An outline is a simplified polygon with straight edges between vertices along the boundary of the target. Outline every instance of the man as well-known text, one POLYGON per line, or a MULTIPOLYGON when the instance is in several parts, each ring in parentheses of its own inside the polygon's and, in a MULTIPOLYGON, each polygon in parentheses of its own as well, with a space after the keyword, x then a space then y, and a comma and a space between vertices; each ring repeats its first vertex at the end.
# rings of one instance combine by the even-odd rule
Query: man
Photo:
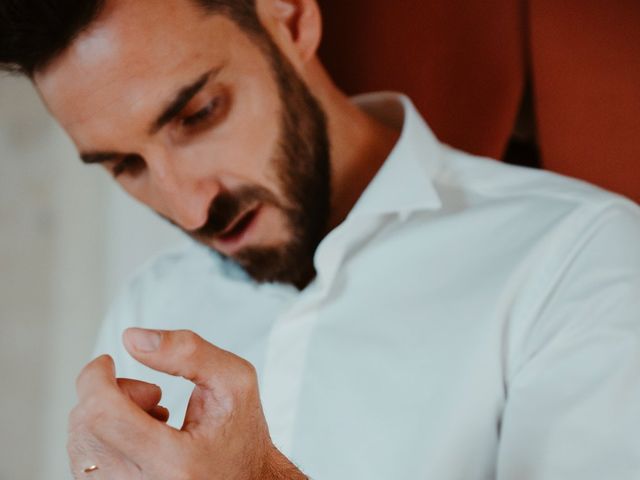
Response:
POLYGON ((321 16, 315 0, 143 0, 67 1, 4 0, 0 9, 0 63, 30 76, 47 106, 74 141, 85 163, 104 165, 125 190, 198 241, 162 257, 138 275, 115 304, 103 328, 98 349, 115 357, 99 356, 78 377, 79 404, 71 414, 69 452, 75 478, 136 479, 518 479, 638 479, 640 472, 640 210, 631 202, 576 181, 475 158, 438 143, 406 97, 381 93, 348 100, 332 83, 315 56, 321 35, 321 16))

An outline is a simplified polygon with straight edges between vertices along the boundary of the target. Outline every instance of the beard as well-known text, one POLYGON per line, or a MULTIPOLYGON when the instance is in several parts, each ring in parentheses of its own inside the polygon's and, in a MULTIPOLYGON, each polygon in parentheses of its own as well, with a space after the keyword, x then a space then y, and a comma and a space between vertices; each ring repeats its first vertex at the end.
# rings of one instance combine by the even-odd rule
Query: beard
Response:
POLYGON ((290 284, 302 291, 317 275, 313 260, 316 250, 328 227, 330 208, 330 148, 325 114, 317 101, 292 66, 273 43, 269 42, 265 51, 277 82, 282 109, 280 119, 280 136, 271 163, 279 183, 282 194, 282 200, 266 188, 259 186, 245 186, 233 192, 222 191, 214 200, 210 208, 207 223, 197 231, 188 233, 205 246, 212 237, 224 231, 248 206, 260 203, 275 207, 284 215, 288 240, 277 246, 248 246, 229 258, 214 250, 220 256, 236 263, 246 271, 249 276, 259 283, 269 282, 290 284))

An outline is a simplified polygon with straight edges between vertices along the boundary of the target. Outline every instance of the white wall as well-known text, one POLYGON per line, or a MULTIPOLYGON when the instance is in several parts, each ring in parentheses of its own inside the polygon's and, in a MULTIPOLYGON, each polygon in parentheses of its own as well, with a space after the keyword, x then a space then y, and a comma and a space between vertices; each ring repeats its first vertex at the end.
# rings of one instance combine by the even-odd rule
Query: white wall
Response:
POLYGON ((134 201, 119 189, 115 182, 108 182, 105 211, 106 219, 107 241, 103 259, 105 263, 105 292, 108 298, 112 298, 122 287, 122 282, 129 278, 131 274, 143 261, 172 246, 184 242, 186 238, 182 232, 163 220, 145 206, 134 201))
POLYGON ((97 329, 109 301, 127 276, 149 257, 181 237, 143 208, 135 205, 113 186, 107 176, 96 167, 82 167, 71 144, 45 112, 29 82, 20 79, 1 77, 0 82, 0 436, 0 480, 63 480, 69 478, 65 449, 67 413, 75 401, 74 384, 75 376, 89 358, 97 329))
POLYGON ((47 122, 42 120, 42 109, 32 95, 23 95, 28 91, 25 85, 12 80, 0 82, 0 383, 0 425, 1 439, 0 458, 0 480, 20 480, 34 478, 40 453, 39 439, 42 433, 46 395, 47 361, 43 353, 48 347, 48 338, 51 331, 53 242, 55 235, 54 220, 55 212, 51 202, 55 185, 48 181, 55 170, 54 164, 43 156, 49 132, 47 122), (22 102, 13 102, 16 96, 24 97, 22 102))

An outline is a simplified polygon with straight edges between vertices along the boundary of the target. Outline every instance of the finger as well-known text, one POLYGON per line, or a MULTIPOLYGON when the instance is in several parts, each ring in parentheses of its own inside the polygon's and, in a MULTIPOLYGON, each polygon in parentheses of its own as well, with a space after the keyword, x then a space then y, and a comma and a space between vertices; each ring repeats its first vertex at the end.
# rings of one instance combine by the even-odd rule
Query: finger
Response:
MULTIPOLYGON (((136 478, 140 475, 137 467, 118 452, 103 444, 94 437, 86 432, 71 427, 68 436, 67 450, 70 469, 73 475, 73 478, 84 479, 88 478, 85 471, 92 466, 96 465, 103 475, 107 471, 111 478, 126 479, 136 478)), ((96 472, 91 478, 104 478, 96 472)))
POLYGON ((169 420, 170 414, 169 410, 162 406, 157 405, 148 411, 149 415, 150 415, 157 420, 161 422, 165 423, 169 420))
POLYGON ((106 354, 98 357, 85 366, 77 378, 76 383, 77 394, 80 401, 94 395, 98 389, 106 388, 111 391, 117 385, 115 375, 115 366, 112 358, 106 354))
POLYGON ((249 363, 237 356, 215 346, 206 341, 196 334, 187 330, 175 331, 161 331, 132 328, 124 332, 123 340, 126 348, 135 359, 150 368, 176 376, 181 376, 206 389, 217 389, 232 388, 236 381, 243 382, 245 375, 251 375, 253 368, 249 363))
POLYGON ((119 388, 115 375, 114 364, 110 357, 104 356, 96 359, 85 367, 78 378, 78 392, 80 399, 77 417, 81 419, 82 424, 78 428, 88 432, 101 443, 117 451, 137 465, 147 462, 153 462, 163 458, 171 458, 171 453, 177 446, 179 432, 154 418, 144 410, 119 388))
POLYGON ((157 406, 161 399, 162 393, 161 389, 156 385, 137 380, 122 378, 118 378, 117 383, 120 390, 124 393, 143 410, 148 411, 157 406))
POLYGON ((96 420, 92 429, 93 435, 101 442, 113 449, 138 466, 144 471, 146 467, 155 467, 171 460, 180 443, 181 433, 171 427, 165 423, 168 418, 168 410, 163 407, 155 406, 147 412, 143 411, 132 402, 128 401, 129 407, 114 408, 103 414, 96 420))

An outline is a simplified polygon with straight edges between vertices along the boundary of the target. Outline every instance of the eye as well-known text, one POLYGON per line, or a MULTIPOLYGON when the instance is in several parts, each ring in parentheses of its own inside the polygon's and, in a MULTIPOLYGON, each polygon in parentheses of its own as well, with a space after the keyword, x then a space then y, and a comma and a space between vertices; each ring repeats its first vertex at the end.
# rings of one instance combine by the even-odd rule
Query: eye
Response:
POLYGON ((127 155, 120 160, 116 163, 114 165, 111 170, 112 175, 117 178, 119 176, 123 174, 135 174, 139 172, 144 166, 144 160, 138 155, 127 155))
POLYGON ((218 110, 222 103, 221 97, 217 97, 212 100, 203 108, 191 115, 182 118, 181 123, 183 127, 189 128, 198 126, 213 117, 218 110))

